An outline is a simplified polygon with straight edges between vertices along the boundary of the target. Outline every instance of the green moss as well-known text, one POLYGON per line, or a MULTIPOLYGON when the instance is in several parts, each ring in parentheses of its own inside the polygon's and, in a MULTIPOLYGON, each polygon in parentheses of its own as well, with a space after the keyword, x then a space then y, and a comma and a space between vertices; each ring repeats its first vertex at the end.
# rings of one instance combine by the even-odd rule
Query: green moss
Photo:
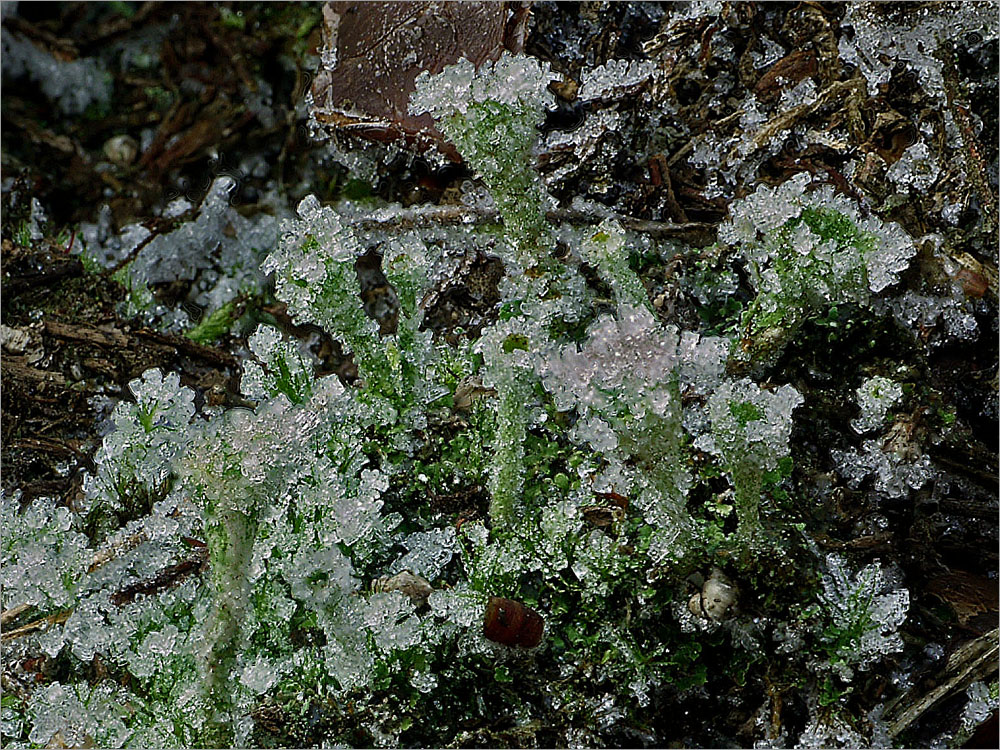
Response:
POLYGON ((232 300, 213 312, 205 314, 199 324, 185 332, 184 336, 197 343, 204 345, 209 345, 228 333, 236 318, 237 308, 237 300, 232 300))

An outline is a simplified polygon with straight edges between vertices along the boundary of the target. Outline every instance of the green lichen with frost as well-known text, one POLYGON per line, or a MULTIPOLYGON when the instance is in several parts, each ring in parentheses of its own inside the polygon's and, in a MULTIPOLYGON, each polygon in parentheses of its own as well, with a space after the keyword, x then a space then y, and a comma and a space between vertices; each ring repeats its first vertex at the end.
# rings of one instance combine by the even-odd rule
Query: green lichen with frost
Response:
POLYGON ((732 246, 745 263, 756 296, 744 314, 742 324, 743 336, 752 357, 768 361, 776 356, 804 322, 835 306, 849 303, 867 307, 874 296, 896 283, 916 251, 914 243, 898 225, 881 221, 875 216, 862 216, 855 204, 826 185, 808 192, 809 174, 802 172, 776 187, 761 185, 751 194, 730 206, 730 218, 719 227, 719 241, 732 246))
POLYGON ((724 383, 711 394, 707 406, 712 432, 696 441, 696 445, 720 456, 733 486, 738 521, 737 542, 744 556, 759 546, 762 527, 760 519, 760 506, 767 474, 779 471, 783 461, 789 461, 789 440, 792 428, 792 412, 804 401, 802 396, 792 385, 784 385, 772 391, 765 390, 749 379, 724 383))
POLYGON ((545 215, 547 196, 531 164, 537 135, 536 126, 542 117, 547 85, 551 77, 548 66, 532 58, 507 56, 476 69, 470 61, 464 59, 433 76, 424 71, 417 78, 415 91, 411 98, 410 111, 415 114, 430 112, 444 133, 487 186, 503 219, 505 230, 518 249, 521 258, 529 267, 541 261, 542 239, 548 231, 545 215))
MULTIPOLYGON (((267 734, 261 708, 276 705, 285 727, 308 726, 313 709, 344 723, 325 740, 392 744, 450 739, 514 678, 515 655, 482 637, 482 616, 489 595, 514 597, 544 612, 547 637, 529 659, 550 659, 564 686, 557 697, 595 739, 601 722, 625 722, 669 691, 699 687, 709 679, 701 652, 720 645, 665 614, 686 595, 684 576, 720 556, 699 509, 689 502, 704 478, 694 471, 693 441, 703 473, 727 476, 737 512, 736 549, 750 562, 760 550, 769 475, 787 473, 794 411, 804 399, 792 385, 768 387, 727 375, 728 341, 661 322, 630 262, 641 244, 614 219, 581 228, 552 226, 545 218, 549 200, 531 162, 550 72, 527 58, 503 58, 476 71, 467 61, 417 81, 413 111, 430 111, 493 196, 502 228, 372 229, 357 206, 324 207, 314 195, 302 200, 264 264, 294 323, 318 325, 352 355, 360 377, 348 387, 333 375, 318 377, 307 351, 265 324, 250 335, 241 388, 254 408, 194 410, 193 393, 156 369, 130 384, 136 403, 120 403, 86 486, 91 506, 111 509, 93 550, 66 510, 40 499, 19 516, 15 499, 3 499, 4 523, 17 529, 3 562, 30 571, 23 580, 4 580, 4 607, 31 605, 44 613, 72 606, 72 615, 39 641, 48 654, 90 663, 97 657, 136 687, 132 697, 110 680, 41 687, 24 708, 30 740, 136 746, 244 746, 267 734), (498 315, 475 341, 451 348, 425 329, 423 303, 455 269, 447 245, 491 253, 505 264, 498 315), (454 477, 486 484, 490 512, 470 520, 442 508, 444 482, 417 467, 447 464, 444 456, 425 456, 447 443, 454 477), (362 307, 357 259, 375 252, 399 306, 395 330, 381 330, 362 307), (550 250, 555 237, 580 239, 572 249, 614 293, 614 309, 601 311, 577 264, 556 259, 550 250), (424 577, 433 589, 425 607, 404 593, 371 585, 403 569, 424 577), (468 410, 447 408, 448 397, 475 376, 484 396, 468 410), (442 725, 422 734, 411 720, 434 715, 442 725), (159 586, 164 570, 180 578, 159 586), (136 514, 135 496, 150 507, 136 514)), ((802 178, 760 190, 734 209, 720 236, 741 249, 757 296, 746 321, 752 333, 794 329, 823 307, 847 301, 862 304, 894 282, 912 255, 912 242, 827 191, 805 194, 802 178)), ((895 650, 908 599, 873 565, 852 577, 833 559, 829 560, 813 638, 840 680, 895 650)), ((734 611, 725 627, 742 659, 753 650, 752 623, 734 611)), ((376 211, 374 219, 413 218, 398 207, 376 211)), ((610 65, 601 78, 632 70, 632 66, 610 65)))

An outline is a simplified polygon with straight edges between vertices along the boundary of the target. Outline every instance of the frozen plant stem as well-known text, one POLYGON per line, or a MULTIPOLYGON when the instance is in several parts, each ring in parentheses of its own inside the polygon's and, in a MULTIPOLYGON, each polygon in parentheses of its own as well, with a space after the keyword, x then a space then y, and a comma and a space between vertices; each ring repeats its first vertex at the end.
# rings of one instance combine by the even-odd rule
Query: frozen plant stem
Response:
POLYGON ((506 381, 498 384, 499 402, 497 416, 495 450, 495 466, 490 478, 491 501, 490 506, 490 516, 494 529, 508 528, 513 521, 515 504, 520 493, 524 475, 524 443, 526 436, 526 426, 523 411, 523 397, 513 383, 506 381))
POLYGON ((473 166, 493 197, 509 235, 523 252, 538 252, 541 239, 548 230, 541 188, 531 167, 532 147, 535 139, 534 124, 534 111, 525 107, 516 108, 497 102, 485 102, 471 106, 465 114, 456 114, 441 123, 442 129, 473 166))
POLYGON ((759 547, 761 526, 759 512, 766 474, 777 471, 784 461, 790 461, 788 444, 792 426, 792 412, 803 402, 803 397, 789 384, 768 392, 747 378, 734 383, 727 382, 714 392, 709 401, 708 406, 716 452, 721 455, 729 472, 735 495, 738 525, 735 539, 737 548, 744 561, 749 562, 759 547))
POLYGON ((532 167, 537 123, 543 112, 544 93, 550 77, 548 67, 529 57, 503 57, 495 63, 486 63, 478 69, 469 61, 464 59, 433 76, 426 72, 418 76, 410 108, 412 113, 431 112, 441 129, 488 188, 503 219, 506 234, 513 241, 525 269, 545 262, 547 253, 541 252, 549 227, 545 214, 546 196, 539 177, 532 167))
POLYGON ((205 631, 205 644, 202 656, 203 684, 203 696, 207 703, 208 714, 203 731, 203 743, 205 747, 218 747, 231 746, 233 742, 231 673, 237 657, 242 622, 248 606, 249 586, 246 575, 249 566, 255 529, 252 520, 241 511, 233 509, 219 510, 218 506, 206 526, 211 570, 210 578, 214 601, 210 622, 205 631))
POLYGON ((250 584, 247 578, 257 526, 254 490, 241 471, 241 452, 224 437, 223 428, 246 433, 246 425, 238 426, 227 420, 227 424, 218 424, 191 447, 191 453, 181 462, 182 472, 192 488, 192 498, 202 508, 209 563, 208 588, 211 599, 211 609, 200 646, 196 651, 200 681, 199 693, 204 712, 199 738, 203 747, 230 747, 235 739, 232 673, 242 641, 243 625, 250 606, 250 584))

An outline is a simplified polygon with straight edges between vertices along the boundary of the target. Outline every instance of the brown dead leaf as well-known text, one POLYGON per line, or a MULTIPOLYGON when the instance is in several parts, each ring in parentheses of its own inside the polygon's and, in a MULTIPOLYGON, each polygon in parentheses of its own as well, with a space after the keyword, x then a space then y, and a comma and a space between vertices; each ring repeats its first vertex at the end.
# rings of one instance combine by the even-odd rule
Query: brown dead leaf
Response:
POLYGON ((812 49, 794 51, 775 63, 759 80, 754 88, 755 93, 760 101, 767 102, 775 100, 783 89, 792 88, 807 77, 811 77, 817 74, 817 58, 815 53, 812 49))
POLYGON ((425 70, 435 73, 465 57, 477 66, 497 59, 505 49, 518 53, 523 45, 527 16, 527 3, 495 2, 419 2, 371 3, 340 1, 324 5, 324 28, 328 52, 335 52, 336 61, 332 68, 320 67, 312 86, 314 117, 323 124, 370 139, 389 142, 399 140, 422 151, 434 143, 450 158, 459 162, 459 154, 435 127, 430 114, 411 115, 407 109, 417 75, 425 70))
POLYGON ((952 610, 962 626, 981 633, 996 625, 997 614, 1000 609, 1000 595, 997 582, 978 575, 959 570, 954 570, 948 573, 931 579, 927 585, 927 592, 946 603, 952 610))

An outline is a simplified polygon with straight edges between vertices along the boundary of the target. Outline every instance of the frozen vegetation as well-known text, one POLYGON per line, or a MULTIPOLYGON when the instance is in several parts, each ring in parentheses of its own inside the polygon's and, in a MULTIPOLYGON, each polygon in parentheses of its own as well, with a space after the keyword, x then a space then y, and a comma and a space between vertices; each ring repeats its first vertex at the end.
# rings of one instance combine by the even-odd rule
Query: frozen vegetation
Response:
MULTIPOLYGON (((113 269, 130 294, 121 314, 175 332, 196 323, 156 302, 150 287, 180 279, 193 282, 188 300, 212 313, 271 286, 293 326, 322 328, 351 358, 357 377, 319 371, 311 351, 273 319, 246 328, 238 408, 207 404, 174 373, 151 369, 128 384, 72 510, 42 496, 23 507, 18 492, 2 497, 3 611, 30 611, 38 629, 4 644, 5 660, 41 654, 70 663, 72 679, 38 685, 25 699, 3 702, 4 747, 242 747, 324 733, 324 743, 385 746, 474 741, 462 726, 470 716, 510 709, 512 725, 526 732, 556 712, 570 717, 556 744, 600 747, 622 725, 636 744, 660 741, 641 718, 673 698, 701 696, 720 664, 736 685, 776 652, 795 672, 805 714, 797 729, 777 727, 778 699, 769 697, 745 720, 760 747, 880 746, 891 741, 880 704, 857 712, 864 679, 902 652, 911 596, 902 572, 892 564, 820 552, 806 529, 813 498, 799 462, 819 400, 810 380, 777 366, 789 348, 848 309, 916 336, 945 314, 955 335, 973 335, 967 302, 951 283, 944 295, 901 290, 922 239, 808 173, 748 184, 704 253, 649 236, 595 210, 590 221, 561 222, 550 189, 562 179, 533 169, 554 70, 532 57, 507 54, 477 69, 467 60, 418 77, 410 112, 429 112, 485 189, 462 205, 469 213, 456 225, 415 222, 419 209, 303 198, 294 209, 247 219, 229 203, 232 180, 217 179, 198 208, 181 199, 163 210, 176 226, 155 236, 137 223, 112 232, 108 215, 80 228, 81 255, 95 269, 113 269), (456 273, 463 253, 502 261, 495 315, 479 330, 448 340, 426 326, 427 304, 456 273), (725 320, 669 318, 640 272, 647 259, 689 261, 684 283, 702 308, 723 309, 742 283, 744 305, 725 320), (490 597, 506 597, 545 619, 539 645, 509 645, 483 629, 490 597), (390 295, 380 316, 365 311, 358 259, 375 252, 390 295), (485 498, 479 512, 446 504, 470 487, 485 498), (479 221, 483 208, 497 212, 497 225, 479 221)), ((874 494, 880 503, 907 502, 936 475, 909 416, 918 399, 906 379, 856 371, 837 441, 819 460, 831 482, 874 494)), ((883 58, 914 65, 924 84, 944 97, 941 68, 912 35, 933 36, 935 27, 894 35, 851 6, 854 41, 841 38, 841 60, 854 60, 865 86, 877 87, 891 72, 883 58)), ((593 102, 627 94, 662 75, 654 62, 613 60, 585 71, 579 97, 593 102)), ((926 190, 942 169, 922 142, 908 148, 886 177, 902 189, 926 190)), ((997 706, 995 683, 970 685, 961 729, 968 734, 997 706)), ((747 176, 709 139, 701 140, 693 160, 718 168, 716 190, 747 176)), ((30 76, 46 78, 22 42, 4 31, 4 48, 30 76)), ((721 14, 718 3, 691 3, 682 10, 689 20, 721 14)), ((786 109, 816 98, 810 84, 786 93, 786 109)), ((592 123, 562 142, 588 153, 592 123)), ((88 102, 46 91, 69 114, 88 102)), ((81 61, 66 74, 100 77, 81 61)), ((734 146, 749 158, 755 147, 746 138, 734 146)), ((747 108, 744 125, 765 113, 747 108)))

